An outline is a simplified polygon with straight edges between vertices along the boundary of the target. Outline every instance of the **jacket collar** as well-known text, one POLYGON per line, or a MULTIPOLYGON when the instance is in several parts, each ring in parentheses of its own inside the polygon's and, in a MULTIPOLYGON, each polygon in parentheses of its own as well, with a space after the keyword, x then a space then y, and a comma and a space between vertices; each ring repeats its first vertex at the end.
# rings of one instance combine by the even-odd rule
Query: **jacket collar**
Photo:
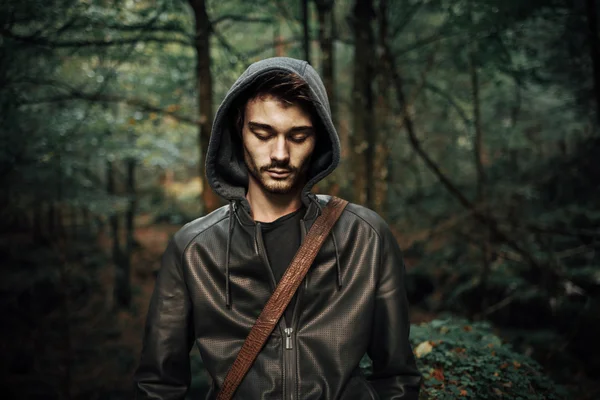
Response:
MULTIPOLYGON (((236 199, 233 203, 233 210, 237 217, 239 222, 243 225, 250 226, 256 225, 256 221, 252 217, 250 212, 251 208, 246 198, 236 199)), ((316 195, 310 192, 306 192, 306 201, 302 201, 307 205, 307 209, 303 219, 308 223, 310 223, 316 219, 320 214, 320 210, 317 204, 320 201, 316 195)))
MULTIPOLYGON (((250 214, 250 205, 244 197, 243 199, 231 200, 229 204, 229 213, 228 232, 226 248, 225 277, 226 275, 225 286, 225 300, 227 309, 232 306, 230 282, 230 272, 229 268, 232 239, 234 228, 233 215, 236 215, 238 220, 242 226, 252 226, 258 231, 258 225, 252 218, 250 214)), ((302 200, 309 205, 301 223, 306 229, 307 226, 311 227, 315 220, 322 211, 322 199, 310 192, 303 192, 305 195, 302 200)), ((342 286, 341 269, 339 259, 339 255, 335 236, 333 231, 330 231, 331 237, 335 251, 336 268, 337 276, 337 283, 338 291, 342 286)))

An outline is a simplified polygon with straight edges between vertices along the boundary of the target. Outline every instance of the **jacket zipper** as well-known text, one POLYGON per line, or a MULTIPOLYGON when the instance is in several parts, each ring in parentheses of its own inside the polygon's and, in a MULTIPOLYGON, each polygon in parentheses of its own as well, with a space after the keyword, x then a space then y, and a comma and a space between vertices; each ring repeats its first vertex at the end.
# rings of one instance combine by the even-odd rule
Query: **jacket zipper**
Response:
POLYGON ((294 330, 291 326, 284 329, 285 333, 285 344, 283 352, 284 353, 285 375, 284 379, 286 383, 285 385, 287 393, 284 392, 285 399, 294 400, 294 376, 293 367, 295 361, 293 355, 295 354, 295 350, 293 344, 293 334, 294 330))
MULTIPOLYGON (((299 316, 299 308, 304 290, 306 287, 307 280, 305 276, 304 281, 304 289, 301 284, 297 292, 297 296, 292 315, 291 327, 286 329, 286 348, 287 352, 291 353, 287 358, 289 361, 287 378, 287 386, 289 391, 288 398, 292 400, 296 399, 297 389, 297 348, 294 344, 295 333, 297 333, 297 329, 299 316), (287 345, 289 340, 289 347, 287 345)), ((304 219, 300 219, 301 237, 301 244, 303 243, 306 235, 306 228, 304 219)))
MULTIPOLYGON (((294 344, 295 334, 297 331, 299 312, 298 313, 299 306, 303 292, 303 287, 300 286, 293 309, 291 327, 288 327, 283 317, 278 325, 281 332, 281 336, 284 341, 283 352, 284 375, 283 379, 284 385, 283 384, 284 399, 296 400, 295 392, 297 377, 297 372, 296 368, 297 362, 297 350, 294 344)), ((265 250, 260 222, 256 222, 256 249, 262 259, 268 270, 272 285, 272 292, 276 286, 276 281, 265 250)), ((303 243, 306 235, 306 225, 302 218, 300 222, 301 232, 301 243, 303 243)), ((305 277, 304 284, 306 286, 307 281, 305 277)))
MULTIPOLYGON (((282 340, 284 341, 282 355, 283 353, 283 399, 293 399, 293 371, 292 373, 293 361, 289 353, 294 353, 293 348, 293 337, 292 339, 293 328, 288 328, 284 318, 282 318, 278 324, 282 340), (286 398, 286 393, 290 393, 286 398), (290 348, 288 350, 288 342, 290 348)), ((261 257, 265 266, 267 267, 271 281, 271 292, 275 291, 276 281, 267 256, 264 245, 261 226, 260 222, 256 222, 256 239, 257 251, 261 257)), ((296 306, 294 307, 293 318, 291 318, 294 320, 296 306)))
POLYGON ((293 349, 293 345, 292 338, 293 329, 292 327, 288 327, 284 329, 285 335, 285 349, 288 350, 293 349))
MULTIPOLYGON (((284 355, 284 360, 286 364, 286 375, 287 399, 292 400, 296 399, 297 381, 297 349, 294 345, 295 333, 297 332, 297 328, 299 315, 299 306, 303 292, 303 288, 302 285, 298 288, 296 300, 292 314, 291 327, 286 327, 284 331, 286 335, 284 355)), ((301 244, 303 243, 306 235, 306 227, 303 219, 300 220, 301 234, 301 244)), ((305 276, 304 281, 306 285, 307 280, 305 276)))

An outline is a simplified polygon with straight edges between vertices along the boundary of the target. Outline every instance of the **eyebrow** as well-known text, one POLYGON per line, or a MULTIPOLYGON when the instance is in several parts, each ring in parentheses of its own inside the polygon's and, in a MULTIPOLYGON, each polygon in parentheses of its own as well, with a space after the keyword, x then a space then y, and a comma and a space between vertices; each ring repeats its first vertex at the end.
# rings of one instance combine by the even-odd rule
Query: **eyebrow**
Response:
MULTIPOLYGON (((248 125, 250 129, 262 129, 270 131, 275 131, 275 129, 270 125, 256 122, 252 121, 248 121, 248 125)), ((307 131, 314 132, 314 127, 312 126, 294 126, 287 132, 305 132, 307 131)))

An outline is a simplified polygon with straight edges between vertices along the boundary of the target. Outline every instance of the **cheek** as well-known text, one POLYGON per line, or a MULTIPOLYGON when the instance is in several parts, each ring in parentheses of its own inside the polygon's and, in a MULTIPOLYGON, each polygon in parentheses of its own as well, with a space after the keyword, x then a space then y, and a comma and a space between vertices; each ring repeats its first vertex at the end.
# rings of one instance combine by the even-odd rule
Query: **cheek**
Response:
POLYGON ((246 155, 253 159, 256 164, 264 164, 269 162, 269 154, 268 149, 264 146, 260 146, 259 143, 255 143, 251 141, 246 141, 245 139, 244 144, 246 155))
POLYGON ((304 164, 309 158, 313 152, 315 147, 314 144, 312 145, 308 145, 304 147, 297 149, 296 153, 294 158, 295 158, 297 164, 304 164))

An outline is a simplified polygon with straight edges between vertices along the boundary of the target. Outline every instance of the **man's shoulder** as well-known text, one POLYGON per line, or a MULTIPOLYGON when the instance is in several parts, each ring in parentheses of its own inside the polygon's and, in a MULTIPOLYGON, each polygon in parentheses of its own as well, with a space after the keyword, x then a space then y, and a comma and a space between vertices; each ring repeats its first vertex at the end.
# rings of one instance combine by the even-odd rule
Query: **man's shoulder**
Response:
POLYGON ((228 205, 224 205, 208 214, 195 219, 187 223, 176 232, 173 239, 177 246, 183 252, 190 242, 203 233, 208 232, 214 227, 215 227, 222 221, 228 218, 228 205))
MULTIPOLYGON (((357 223, 366 225, 379 234, 385 230, 389 230, 389 227, 385 220, 375 211, 367 207, 355 203, 349 202, 344 211, 341 218, 348 219, 348 218, 352 219, 357 223)), ((331 197, 332 196, 319 194, 317 197, 322 204, 327 204, 331 197)))

